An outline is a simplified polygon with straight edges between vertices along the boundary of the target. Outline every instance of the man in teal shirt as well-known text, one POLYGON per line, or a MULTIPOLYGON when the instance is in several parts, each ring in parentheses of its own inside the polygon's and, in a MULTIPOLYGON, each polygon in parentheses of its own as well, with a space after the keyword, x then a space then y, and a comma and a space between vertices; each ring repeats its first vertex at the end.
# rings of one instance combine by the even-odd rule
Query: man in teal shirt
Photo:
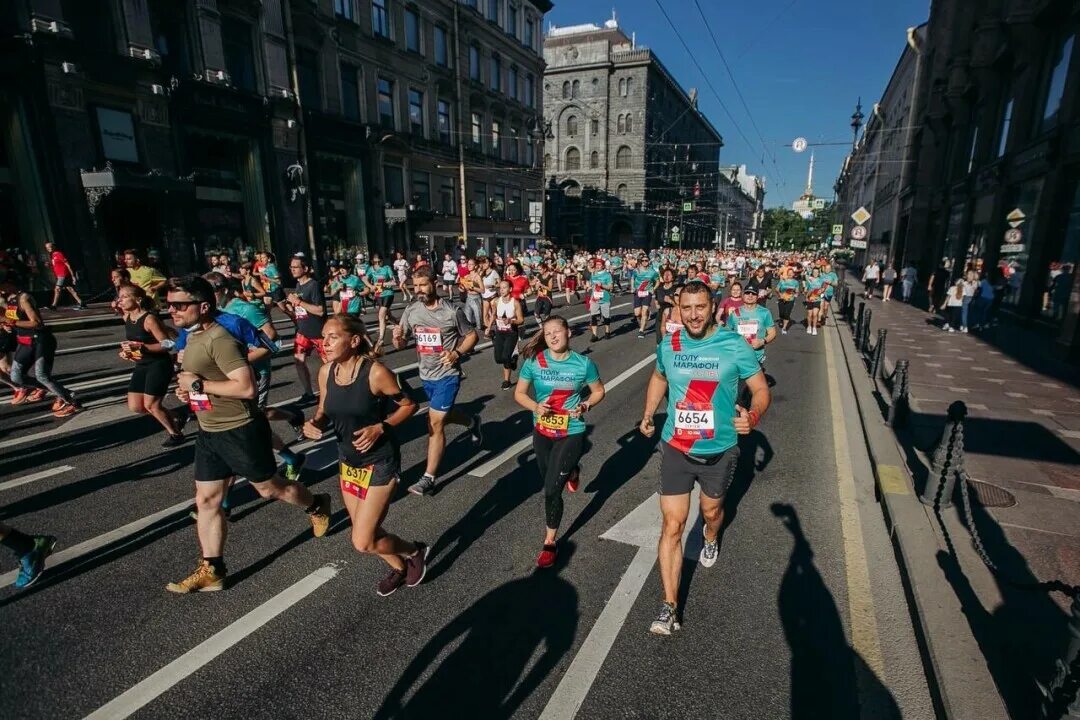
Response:
POLYGON ((638 338, 645 338, 645 327, 647 323, 654 293, 659 281, 659 274, 656 269, 648 264, 646 256, 642 255, 639 260, 638 267, 631 272, 631 285, 634 295, 633 302, 634 314, 637 319, 639 331, 638 338))
POLYGON ((613 278, 611 273, 605 269, 604 260, 597 257, 594 261, 594 269, 590 277, 590 320, 591 342, 595 342, 600 339, 597 335, 597 328, 602 317, 604 325, 604 339, 611 337, 610 321, 611 309, 611 291, 613 287, 613 278))

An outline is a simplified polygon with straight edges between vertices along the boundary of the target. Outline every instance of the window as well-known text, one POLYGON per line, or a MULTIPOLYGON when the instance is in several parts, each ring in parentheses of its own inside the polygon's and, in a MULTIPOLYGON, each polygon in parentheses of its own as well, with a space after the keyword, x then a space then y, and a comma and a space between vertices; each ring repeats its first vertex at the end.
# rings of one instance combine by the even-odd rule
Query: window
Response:
POLYGON ((534 167, 535 161, 535 151, 534 140, 531 135, 526 135, 526 142, 525 165, 528 167, 534 167))
POLYGON ((448 41, 446 29, 440 26, 434 26, 434 59, 437 66, 444 67, 449 67, 448 59, 449 55, 448 50, 448 41))
POLYGON ((384 165, 384 177, 385 199, 388 204, 399 207, 404 205, 403 172, 401 167, 390 165, 384 165))
POLYGON ((485 183, 473 183, 471 210, 471 215, 475 217, 485 217, 488 215, 487 208, 487 189, 485 183))
POLYGON ((626 90, 625 95, 630 97, 633 93, 633 78, 626 78, 626 90))
POLYGON ((571 82, 567 81, 563 83, 562 90, 562 99, 570 99, 571 95, 571 82))
POLYGON ((440 141, 444 144, 451 145, 451 119, 449 102, 440 99, 437 104, 437 129, 440 141))
POLYGON ((361 117, 359 77, 359 69, 355 66, 345 63, 340 64, 342 114, 348 120, 356 122, 360 121, 361 117))
POLYGON ((518 37, 518 33, 517 29, 518 25, 518 8, 512 3, 508 5, 507 14, 506 33, 516 38, 518 37))
MULTIPOLYGON (((106 0, 61 0, 60 9, 63 19, 70 25, 75 39, 82 45, 98 53, 111 54, 117 51, 112 8, 113 3, 106 0)), ((228 52, 226 48, 226 68, 235 79, 235 75, 228 63, 228 52)), ((9 2, 5 4, 5 8, 17 6, 9 2)), ((223 21, 223 35, 227 35, 223 21)))
POLYGON ((598 135, 599 129, 599 120, 595 118, 591 120, 591 134, 594 136, 598 135))
POLYGON ((997 156, 1001 157, 1005 152, 1011 127, 1014 105, 1014 98, 1010 96, 1005 103, 1001 117, 1001 122, 999 128, 999 146, 997 156))
POLYGON ((625 97, 626 95, 626 78, 620 78, 618 82, 619 95, 625 97))
POLYGON ((529 107, 535 107, 534 79, 532 74, 526 74, 525 79, 525 104, 529 107))
POLYGON ((520 99, 518 93, 519 89, 518 78, 518 70, 516 66, 511 66, 508 75, 508 86, 507 93, 511 98, 520 99))
POLYGON ((334 11, 336 17, 351 21, 355 21, 355 13, 354 0, 334 0, 334 11))
POLYGON ((475 45, 471 45, 469 49, 469 76, 471 80, 479 82, 481 80, 480 67, 480 51, 479 47, 475 45))
POLYGON ((1051 58, 1052 66, 1048 80, 1041 124, 1042 129, 1050 128, 1058 122, 1058 116, 1065 87, 1075 36, 1070 34, 1065 40, 1056 46, 1055 53, 1051 58))
POLYGON ((524 29, 523 40, 525 47, 532 49, 534 45, 535 24, 532 17, 527 17, 524 24, 524 29))
POLYGON ((421 30, 420 19, 416 11, 407 7, 404 12, 405 24, 406 48, 410 51, 421 53, 421 30))
POLYGON ((319 68, 319 57, 316 52, 303 48, 297 48, 296 57, 296 63, 300 97, 301 104, 309 110, 321 110, 321 88, 319 68))
POLYGON ((599 165, 599 154, 597 151, 593 151, 590 155, 590 163, 589 165, 590 169, 598 169, 599 165))
POLYGON ((568 137, 576 137, 578 130, 578 122, 576 116, 570 114, 567 118, 566 132, 568 137))
POLYGON ((409 120, 411 131, 414 135, 425 137, 423 101, 424 97, 423 92, 413 89, 409 89, 408 93, 409 115, 409 120))
POLYGON ((521 192, 520 190, 512 189, 511 192, 511 198, 509 202, 509 220, 518 221, 522 220, 524 211, 521 192))
POLYGON ((499 23, 500 17, 500 10, 501 0, 488 0, 487 19, 495 23, 499 23))
POLYGON ((631 149, 627 146, 622 146, 617 150, 616 157, 616 161, 615 165, 616 169, 629 169, 631 165, 631 149))
POLYGON ((617 133, 621 134, 625 133, 625 115, 619 114, 617 120, 617 133))
POLYGON ((571 94, 573 98, 579 97, 580 87, 580 83, 577 79, 572 82, 572 90, 571 94))
POLYGON ((552 155, 549 153, 544 155, 544 166, 545 170, 554 170, 553 163, 552 165, 553 160, 552 155))
POLYGON ((455 194, 454 181, 453 177, 440 177, 439 204, 438 209, 446 215, 456 215, 457 209, 457 203, 455 194))
MULTIPOLYGON (((221 24, 221 33, 226 69, 235 87, 248 92, 256 92, 257 88, 253 30, 252 25, 232 17, 224 17, 221 24)), ((303 82, 300 89, 303 93, 303 82)))
POLYGON ((491 206, 490 208, 492 216, 496 217, 500 219, 505 219, 506 215, 505 190, 503 187, 497 187, 493 189, 493 195, 491 199, 491 206))
POLYGON ((625 203, 627 197, 628 187, 626 183, 622 183, 617 186, 616 194, 620 202, 625 203))
POLYGON ((377 86, 379 123, 389 129, 395 129, 395 119, 393 95, 394 91, 394 82, 384 78, 379 78, 377 86))
POLYGON ((471 136, 472 142, 476 150, 479 151, 482 146, 481 134, 482 130, 482 126, 481 115, 478 113, 471 113, 471 136))
POLYGON ((431 209, 430 177, 428 173, 412 171, 411 175, 412 179, 412 191, 411 200, 414 205, 423 210, 431 209))
POLYGON ((497 158, 502 158, 501 133, 501 123, 494 119, 491 124, 491 154, 497 158))
POLYGON ((501 56, 497 53, 493 53, 490 62, 490 70, 489 85, 491 89, 497 91, 501 90, 501 56))
POLYGON ((625 125, 625 129, 626 133, 633 133, 633 126, 632 113, 628 113, 626 116, 625 125))
POLYGON ((509 136, 508 140, 509 144, 509 160, 517 164, 520 160, 520 155, 518 143, 518 130, 512 126, 509 130, 509 136))
POLYGON ((566 161, 565 165, 567 171, 571 171, 580 170, 580 160, 581 162, 580 151, 576 148, 569 148, 566 153, 566 161))
POLYGON ((387 0, 372 0, 372 30, 374 35, 386 38, 390 38, 390 26, 389 15, 387 9, 387 0))

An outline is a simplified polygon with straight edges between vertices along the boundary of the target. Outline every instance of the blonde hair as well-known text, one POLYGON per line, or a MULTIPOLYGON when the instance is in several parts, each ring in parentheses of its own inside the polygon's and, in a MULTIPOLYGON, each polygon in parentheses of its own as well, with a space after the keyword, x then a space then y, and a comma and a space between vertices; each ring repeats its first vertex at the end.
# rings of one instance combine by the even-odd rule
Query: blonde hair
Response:
POLYGON ((340 313, 330 316, 326 322, 337 322, 347 334, 357 336, 361 338, 361 343, 357 350, 357 354, 362 357, 372 360, 377 360, 381 353, 376 351, 367 333, 367 329, 365 324, 361 319, 345 314, 340 313))

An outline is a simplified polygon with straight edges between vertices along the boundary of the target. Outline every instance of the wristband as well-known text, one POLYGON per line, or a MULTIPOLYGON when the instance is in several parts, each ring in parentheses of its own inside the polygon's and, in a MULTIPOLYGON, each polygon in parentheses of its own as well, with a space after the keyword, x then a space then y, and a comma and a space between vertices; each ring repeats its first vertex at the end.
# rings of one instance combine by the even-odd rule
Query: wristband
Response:
POLYGON ((172 350, 175 346, 175 341, 170 339, 167 339, 160 341, 159 346, 165 351, 172 350))
POLYGON ((751 428, 756 428, 760 421, 760 414, 756 411, 751 408, 748 412, 749 419, 751 428))
POLYGON ((380 424, 382 428, 383 434, 389 434, 391 430, 392 426, 386 421, 382 421, 380 424))

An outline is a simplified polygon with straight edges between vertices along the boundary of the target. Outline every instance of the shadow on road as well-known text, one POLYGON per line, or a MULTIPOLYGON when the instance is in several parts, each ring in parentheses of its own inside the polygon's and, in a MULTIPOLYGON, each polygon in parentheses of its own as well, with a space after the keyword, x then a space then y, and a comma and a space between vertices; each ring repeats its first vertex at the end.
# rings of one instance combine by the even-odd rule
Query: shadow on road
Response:
POLYGON ((563 543, 556 568, 535 570, 528 576, 506 583, 486 594, 435 634, 413 659, 384 700, 374 717, 380 719, 426 718, 447 716, 490 719, 511 718, 572 647, 578 623, 578 592, 559 573, 573 555, 574 543, 563 543), (446 657, 436 664, 443 653, 446 657))
POLYGON ((812 549, 802 530, 796 510, 787 503, 773 503, 771 509, 793 536, 794 544, 778 593, 778 607, 786 638, 791 650, 791 719, 858 720, 864 716, 885 720, 899 719, 901 715, 894 698, 861 657, 848 643, 836 603, 814 562, 812 549))

